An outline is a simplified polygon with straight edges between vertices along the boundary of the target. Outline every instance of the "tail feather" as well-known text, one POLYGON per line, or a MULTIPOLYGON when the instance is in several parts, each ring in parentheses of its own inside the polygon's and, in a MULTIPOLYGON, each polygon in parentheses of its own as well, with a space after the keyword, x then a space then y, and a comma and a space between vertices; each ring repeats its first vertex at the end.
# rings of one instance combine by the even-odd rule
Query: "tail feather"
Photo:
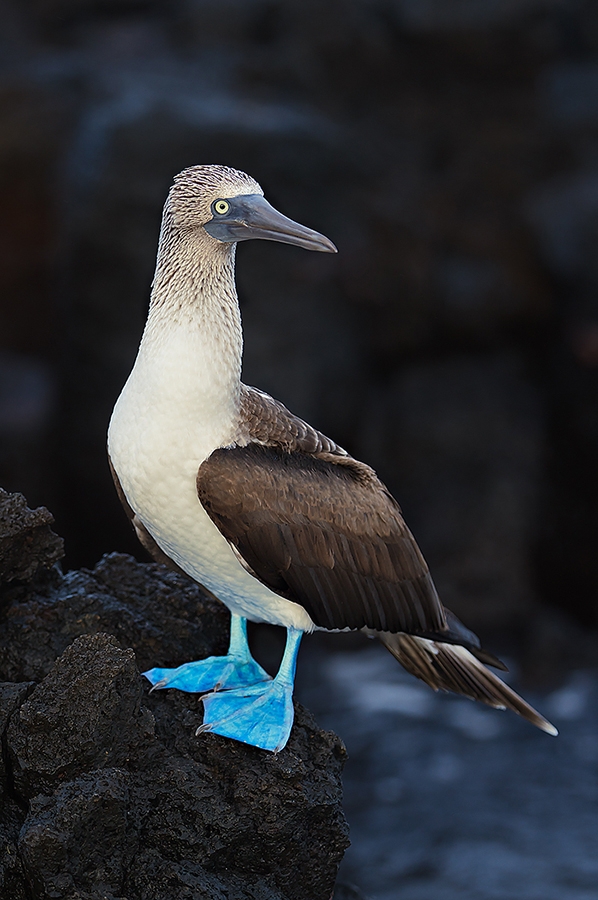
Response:
POLYGON ((558 734, 557 729, 492 672, 466 647, 402 633, 396 634, 383 632, 376 635, 402 666, 409 672, 422 680, 435 690, 453 691, 498 709, 510 709, 545 732, 554 735, 558 734))

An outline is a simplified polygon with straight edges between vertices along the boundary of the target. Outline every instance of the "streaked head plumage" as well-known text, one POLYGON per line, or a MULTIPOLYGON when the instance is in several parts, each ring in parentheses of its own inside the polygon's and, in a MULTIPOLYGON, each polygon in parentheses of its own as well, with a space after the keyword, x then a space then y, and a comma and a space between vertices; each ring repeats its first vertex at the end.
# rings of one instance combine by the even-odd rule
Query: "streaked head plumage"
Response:
POLYGON ((256 180, 242 171, 220 165, 197 165, 185 169, 176 175, 168 197, 168 207, 175 225, 184 228, 191 228, 202 226, 212 218, 212 204, 219 198, 225 199, 245 195, 263 195, 263 190, 256 180))

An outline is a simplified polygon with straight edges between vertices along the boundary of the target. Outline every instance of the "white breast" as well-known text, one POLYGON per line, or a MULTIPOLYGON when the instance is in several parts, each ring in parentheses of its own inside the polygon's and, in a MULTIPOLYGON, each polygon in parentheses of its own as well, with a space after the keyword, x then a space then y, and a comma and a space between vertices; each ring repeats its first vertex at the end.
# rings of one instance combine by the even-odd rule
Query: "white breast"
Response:
POLYGON ((140 351, 136 364, 116 404, 109 427, 108 441, 110 457, 128 502, 163 551, 192 577, 211 591, 235 613, 256 621, 263 621, 311 631, 314 623, 302 607, 273 593, 245 570, 228 543, 208 516, 197 497, 196 478, 199 467, 215 448, 232 443, 237 410, 234 394, 227 400, 218 374, 202 363, 210 355, 199 334, 192 340, 187 331, 173 334, 146 353, 140 351))

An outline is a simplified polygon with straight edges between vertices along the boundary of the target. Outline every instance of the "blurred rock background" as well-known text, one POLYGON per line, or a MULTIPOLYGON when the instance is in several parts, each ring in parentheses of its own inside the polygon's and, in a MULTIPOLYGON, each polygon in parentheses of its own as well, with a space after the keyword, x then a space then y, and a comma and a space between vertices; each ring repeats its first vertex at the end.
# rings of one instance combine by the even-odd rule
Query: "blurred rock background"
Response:
MULTIPOLYGON (((52 510, 71 567, 93 566, 104 551, 125 550, 143 558, 117 501, 105 461, 105 433, 112 406, 132 365, 147 308, 163 201, 174 173, 190 164, 219 162, 250 171, 282 212, 331 236, 341 251, 335 258, 262 241, 239 246, 238 277, 246 335, 245 380, 269 391, 376 468, 398 498, 427 558, 444 600, 498 652, 519 660, 519 685, 563 731, 556 743, 507 716, 416 690, 384 655, 362 650, 359 637, 315 635, 302 649, 298 691, 324 726, 337 728, 349 747, 345 786, 352 840, 344 875, 377 900, 523 900, 593 900, 596 894, 597 700, 596 662, 598 597, 598 3, 593 0, 0 0, 0 485, 52 510)), ((275 636, 261 631, 263 653, 275 650, 275 636)))
POLYGON ((512 635, 528 650, 540 631, 553 650, 562 632, 561 614, 588 627, 598 625, 598 263, 598 4, 585 0, 68 0, 3 0, 0 4, 0 435, 0 483, 52 508, 72 566, 95 563, 101 552, 117 549, 139 552, 111 488, 103 442, 110 411, 134 358, 147 304, 163 200, 175 172, 192 163, 220 162, 251 171, 282 211, 332 236, 341 251, 334 259, 266 243, 240 247, 239 280, 246 334, 245 380, 265 388, 374 466, 398 497, 434 571, 443 599, 475 629, 512 635))

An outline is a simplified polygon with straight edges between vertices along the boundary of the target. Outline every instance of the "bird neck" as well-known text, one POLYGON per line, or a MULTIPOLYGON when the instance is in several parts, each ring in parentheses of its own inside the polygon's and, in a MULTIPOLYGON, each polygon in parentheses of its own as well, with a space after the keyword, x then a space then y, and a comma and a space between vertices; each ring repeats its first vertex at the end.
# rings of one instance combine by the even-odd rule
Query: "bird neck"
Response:
POLYGON ((185 231, 174 227, 165 219, 161 230, 156 269, 152 288, 148 318, 142 339, 138 359, 159 359, 159 366, 180 373, 179 378, 193 390, 212 395, 215 401, 221 399, 238 403, 243 342, 240 312, 235 284, 235 245, 216 242, 199 229, 185 231))

